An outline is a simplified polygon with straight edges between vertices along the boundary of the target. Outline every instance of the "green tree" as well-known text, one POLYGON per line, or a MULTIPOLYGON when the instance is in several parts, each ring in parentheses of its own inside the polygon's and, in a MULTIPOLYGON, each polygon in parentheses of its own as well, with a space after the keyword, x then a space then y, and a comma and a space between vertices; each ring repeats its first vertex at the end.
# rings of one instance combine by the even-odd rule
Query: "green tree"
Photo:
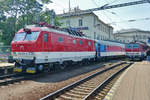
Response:
MULTIPOLYGON (((42 11, 44 5, 48 3, 51 3, 51 0, 42 0, 39 2, 36 0, 4 0, 6 1, 2 0, 0 2, 0 31, 1 29, 3 36, 2 34, 1 38, 4 43, 4 45, 9 45, 12 40, 14 36, 17 31, 18 30, 26 25, 32 24, 32 23, 36 21, 36 16, 38 13, 40 16, 40 21, 41 21, 45 22, 50 23, 50 13, 49 15, 48 10, 44 11, 42 11), (39 9, 42 12, 40 13, 39 13, 39 9)), ((57 26, 62 25, 57 21, 61 18, 57 18, 56 16, 55 23, 57 26)))

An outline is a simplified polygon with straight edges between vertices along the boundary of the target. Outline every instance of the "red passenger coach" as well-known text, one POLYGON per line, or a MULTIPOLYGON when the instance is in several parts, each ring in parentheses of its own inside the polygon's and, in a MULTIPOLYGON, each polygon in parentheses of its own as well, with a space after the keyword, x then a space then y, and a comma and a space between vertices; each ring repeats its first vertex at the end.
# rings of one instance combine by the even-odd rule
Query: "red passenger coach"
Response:
MULTIPOLYGON (((51 65, 57 64, 62 65, 58 67, 63 67, 64 65, 69 64, 73 62, 80 62, 84 60, 91 60, 95 59, 96 49, 95 42, 91 39, 89 39, 82 34, 79 33, 72 30, 66 29, 62 29, 54 27, 51 27, 46 24, 39 25, 41 26, 32 25, 18 31, 15 36, 11 44, 12 54, 13 58, 15 62, 15 67, 14 71, 16 72, 20 72, 35 73, 38 71, 42 71, 46 69, 50 70, 53 66, 51 65)), ((59 66, 54 66, 57 67, 59 66)))

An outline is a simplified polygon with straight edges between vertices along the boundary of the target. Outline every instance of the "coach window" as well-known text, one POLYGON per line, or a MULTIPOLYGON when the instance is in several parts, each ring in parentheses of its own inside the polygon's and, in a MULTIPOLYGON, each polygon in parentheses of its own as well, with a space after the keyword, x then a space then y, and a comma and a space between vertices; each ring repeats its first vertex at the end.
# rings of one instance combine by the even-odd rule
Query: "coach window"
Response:
POLYGON ((84 44, 83 43, 81 39, 80 41, 80 45, 84 44))
POLYGON ((63 42, 63 38, 61 37, 59 37, 58 40, 59 42, 63 42))
POLYGON ((95 40, 93 43, 94 48, 96 45, 95 40))
POLYGON ((48 34, 45 33, 44 36, 44 42, 47 42, 48 40, 48 34))
POLYGON ((91 42, 89 40, 88 45, 91 46, 91 42))
POLYGON ((73 40, 73 44, 76 44, 76 40, 73 40))

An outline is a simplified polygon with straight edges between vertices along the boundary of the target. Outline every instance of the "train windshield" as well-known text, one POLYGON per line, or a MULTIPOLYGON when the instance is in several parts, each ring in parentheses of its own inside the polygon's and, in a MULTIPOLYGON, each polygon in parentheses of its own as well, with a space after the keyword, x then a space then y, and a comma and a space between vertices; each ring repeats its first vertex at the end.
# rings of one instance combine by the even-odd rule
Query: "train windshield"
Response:
POLYGON ((31 32, 31 34, 26 34, 26 36, 24 40, 25 41, 29 41, 36 40, 40 32, 31 32))
POLYGON ((139 44, 128 44, 127 43, 126 48, 133 49, 139 48, 139 44))
POLYGON ((133 44, 133 48, 139 48, 139 44, 133 44))
POLYGON ((131 44, 127 44, 126 47, 127 48, 131 48, 133 46, 131 44))
POLYGON ((22 33, 17 33, 15 36, 14 40, 12 41, 22 41, 24 38, 26 34, 25 32, 20 32, 22 33))
POLYGON ((22 33, 17 33, 15 36, 14 40, 12 41, 29 41, 36 40, 40 32, 32 32, 29 34, 28 34, 25 32, 20 32, 22 33))

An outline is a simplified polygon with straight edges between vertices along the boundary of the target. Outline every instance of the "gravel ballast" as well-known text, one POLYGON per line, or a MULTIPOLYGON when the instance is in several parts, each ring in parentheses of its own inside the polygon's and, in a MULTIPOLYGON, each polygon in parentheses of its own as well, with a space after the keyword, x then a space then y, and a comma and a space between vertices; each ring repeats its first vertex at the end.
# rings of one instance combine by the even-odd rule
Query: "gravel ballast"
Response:
MULTIPOLYGON (((104 69, 110 67, 110 63, 106 63, 104 67, 101 66, 103 66, 102 62, 101 64, 92 65, 84 67, 79 67, 75 69, 71 70, 61 71, 63 72, 57 72, 46 76, 42 78, 33 79, 33 80, 22 81, 19 83, 9 84, 11 85, 5 86, 1 86, 0 89, 0 100, 38 100, 42 97, 59 89, 74 82, 90 75, 96 72, 104 69), (92 70, 94 71, 91 71, 92 70)), ((119 62, 114 62, 114 64, 117 64, 119 62)))

